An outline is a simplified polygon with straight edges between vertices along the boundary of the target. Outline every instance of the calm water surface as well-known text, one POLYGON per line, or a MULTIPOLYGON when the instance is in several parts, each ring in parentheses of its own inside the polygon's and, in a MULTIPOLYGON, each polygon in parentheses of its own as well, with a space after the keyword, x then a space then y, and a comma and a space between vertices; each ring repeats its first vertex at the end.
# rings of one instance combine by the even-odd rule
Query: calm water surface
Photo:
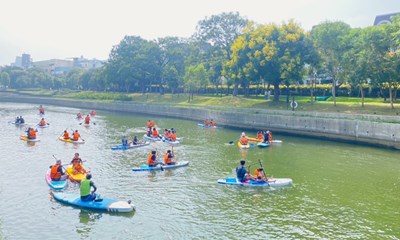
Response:
MULTIPOLYGON (((18 139, 24 129, 7 123, 22 114, 31 125, 39 123, 38 106, 29 104, 0 103, 0 118, 2 125, 0 191, 0 239, 254 239, 400 239, 400 159, 398 151, 295 137, 274 135, 275 139, 283 140, 283 144, 277 144, 265 149, 254 148, 244 151, 225 144, 238 138, 242 131, 227 129, 201 129, 192 121, 106 112, 99 112, 91 127, 85 129, 74 117, 77 112, 89 112, 87 110, 47 106, 45 118, 50 124, 49 128, 39 129, 38 136, 41 141, 33 145, 18 139), (46 171, 54 162, 53 154, 67 162, 71 160, 75 152, 79 152, 87 168, 91 170, 99 192, 102 196, 134 201, 136 213, 119 215, 104 213, 94 213, 66 206, 52 200, 49 189, 44 178, 46 171), (124 151, 112 151, 111 146, 119 144, 122 134, 142 136, 147 119, 153 119, 160 128, 176 128, 180 137, 185 137, 182 145, 174 147, 176 159, 190 161, 189 167, 163 172, 132 172, 131 168, 146 162, 147 155, 153 148, 162 153, 171 148, 164 143, 153 143, 146 147, 124 151), (294 186, 272 189, 259 189, 220 185, 215 182, 220 178, 234 176, 233 171, 241 158, 246 158, 254 171, 260 158, 269 176, 293 178, 294 186), (56 140, 66 130, 78 129, 87 143, 76 146, 56 140)), ((66 191, 78 193, 80 187, 71 185, 66 191)))

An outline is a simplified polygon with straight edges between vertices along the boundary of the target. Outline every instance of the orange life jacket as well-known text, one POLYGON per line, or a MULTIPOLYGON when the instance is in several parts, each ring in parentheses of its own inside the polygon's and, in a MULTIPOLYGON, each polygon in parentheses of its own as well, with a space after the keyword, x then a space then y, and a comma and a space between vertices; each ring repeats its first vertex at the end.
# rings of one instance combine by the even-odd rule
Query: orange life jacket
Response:
POLYGON ((166 132, 165 134, 165 138, 169 140, 169 138, 170 140, 172 136, 171 132, 166 132))
POLYGON ((172 162, 172 158, 167 157, 169 156, 169 153, 168 152, 164 154, 164 163, 167 164, 171 163, 172 162))
POLYGON ((45 108, 41 107, 40 106, 39 111, 41 114, 44 114, 44 109, 45 108))
POLYGON ((81 160, 78 158, 74 158, 72 162, 72 166, 75 172, 83 172, 83 166, 81 164, 81 160))
POLYGON ((152 159, 153 155, 156 156, 154 154, 150 153, 148 156, 148 165, 155 165, 156 163, 156 161, 152 159))
POLYGON ((152 133, 153 137, 158 137, 158 133, 157 129, 154 129, 152 133))
POLYGON ((64 138, 65 139, 69 139, 70 137, 68 132, 64 132, 64 136, 63 134, 64 138))
POLYGON ((214 127, 215 126, 215 122, 213 121, 211 121, 211 126, 214 127))
POLYGON ((77 116, 77 118, 80 118, 78 119, 82 118, 82 114, 80 113, 78 113, 77 116))
POLYGON ((270 133, 272 132, 268 133, 268 140, 271 141, 272 141, 272 133, 270 133))
POLYGON ((171 136, 171 140, 174 141, 178 140, 177 139, 177 135, 176 132, 173 132, 171 136))
POLYGON ((96 115, 96 112, 94 110, 89 113, 93 116, 96 115))
POLYGON ((74 141, 78 141, 80 137, 80 134, 78 132, 74 132, 73 135, 73 139, 74 141))
POLYGON ((33 139, 36 138, 36 131, 34 129, 30 129, 29 134, 29 138, 33 139))
POLYGON ((240 143, 243 145, 247 145, 248 144, 248 140, 246 136, 242 136, 240 140, 240 143))
POLYGON ((87 116, 85 118, 85 122, 87 125, 90 121, 90 118, 91 117, 87 116))
POLYGON ((62 173, 58 172, 58 168, 62 165, 58 164, 56 164, 52 166, 50 175, 51 179, 57 179, 61 178, 61 174, 62 173))
POLYGON ((254 172, 254 174, 258 179, 262 179, 266 177, 265 176, 264 171, 259 171, 257 168, 254 172))
POLYGON ((207 120, 205 120, 204 123, 205 126, 208 126, 209 125, 209 121, 207 120))
POLYGON ((263 134, 262 133, 258 133, 257 135, 257 139, 261 140, 262 138, 263 140, 263 134))
POLYGON ((39 124, 41 126, 45 126, 46 125, 46 121, 45 120, 41 120, 39 124))

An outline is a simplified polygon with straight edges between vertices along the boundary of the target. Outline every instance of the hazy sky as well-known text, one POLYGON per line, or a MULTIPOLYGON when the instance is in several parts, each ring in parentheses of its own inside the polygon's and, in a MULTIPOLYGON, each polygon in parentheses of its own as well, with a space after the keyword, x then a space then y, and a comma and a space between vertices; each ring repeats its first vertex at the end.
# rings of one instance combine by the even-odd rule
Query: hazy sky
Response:
POLYGON ((31 54, 33 61, 38 61, 56 58, 61 59, 83 56, 87 58, 107 59, 112 47, 120 42, 125 35, 137 35, 149 40, 167 36, 190 37, 194 32, 198 21, 210 16, 219 14, 223 12, 239 12, 241 16, 259 23, 279 23, 293 19, 300 24, 307 32, 312 26, 327 20, 341 20, 353 27, 364 27, 372 25, 376 15, 396 12, 400 12, 400 0, 245 0, 107 0, 0 0, 0 66, 7 65, 15 61, 15 57, 25 53, 31 54))

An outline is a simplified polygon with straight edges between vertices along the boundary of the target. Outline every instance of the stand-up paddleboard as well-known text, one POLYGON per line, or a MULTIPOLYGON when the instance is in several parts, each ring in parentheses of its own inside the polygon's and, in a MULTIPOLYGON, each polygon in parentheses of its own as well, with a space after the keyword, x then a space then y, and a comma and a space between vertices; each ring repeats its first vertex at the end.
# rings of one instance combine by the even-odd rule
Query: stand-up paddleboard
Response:
POLYGON ((51 170, 50 168, 46 173, 45 178, 48 185, 54 190, 58 191, 62 190, 66 188, 68 184, 68 181, 52 181, 50 176, 51 170))
POLYGON ((162 140, 158 137, 147 136, 145 133, 143 137, 148 140, 155 141, 160 141, 162 140))
POLYGON ((197 125, 202 128, 220 128, 222 127, 212 126, 205 126, 205 124, 199 123, 197 125))
POLYGON ((147 165, 141 165, 140 167, 136 167, 132 168, 132 171, 153 171, 169 169, 173 169, 181 167, 188 166, 189 162, 190 161, 179 161, 181 162, 176 162, 176 164, 174 165, 164 165, 162 166, 158 165, 155 167, 150 167, 147 165))
POLYGON ((282 143, 284 141, 280 140, 272 140, 272 143, 282 143))
POLYGON ((24 126, 28 125, 28 124, 24 122, 24 123, 10 122, 12 124, 16 126, 24 126))
POLYGON ((181 143, 177 140, 173 141, 166 140, 168 139, 163 139, 162 141, 169 144, 174 145, 181 143))
POLYGON ((113 150, 125 150, 135 148, 137 148, 149 145, 151 143, 149 142, 146 142, 142 143, 134 145, 133 144, 127 145, 118 145, 111 148, 113 150))
POLYGON ((35 139, 30 139, 26 136, 25 135, 21 135, 20 138, 22 140, 29 142, 36 142, 40 141, 40 139, 36 137, 35 139))
POLYGON ((123 212, 132 212, 135 208, 133 204, 129 201, 121 201, 116 199, 108 198, 104 198, 100 201, 82 201, 79 194, 75 194, 58 192, 53 192, 52 194, 55 200, 68 205, 80 208, 91 210, 95 210, 111 212, 116 212, 114 213, 123 212))
POLYGON ((71 139, 66 139, 62 136, 61 135, 58 139, 61 141, 70 143, 79 144, 83 144, 86 142, 84 141, 81 139, 80 139, 77 141, 75 141, 71 139))
POLYGON ((256 144, 258 145, 257 146, 261 148, 269 147, 271 145, 268 143, 260 142, 256 144))
POLYGON ((225 178, 224 179, 220 179, 217 181, 219 184, 234 185, 241 186, 260 187, 278 187, 287 186, 291 184, 292 184, 292 179, 288 178, 268 178, 268 182, 264 182, 254 181, 250 180, 245 182, 241 182, 236 178, 225 178))

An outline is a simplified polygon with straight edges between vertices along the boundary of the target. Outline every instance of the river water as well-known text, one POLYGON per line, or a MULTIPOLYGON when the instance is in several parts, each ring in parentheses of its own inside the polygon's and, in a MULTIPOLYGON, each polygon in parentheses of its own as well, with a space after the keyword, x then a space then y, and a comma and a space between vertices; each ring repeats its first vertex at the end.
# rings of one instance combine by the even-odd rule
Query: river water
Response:
MULTIPOLYGON (((74 118, 77 112, 87 113, 88 110, 49 106, 44 106, 49 127, 38 131, 40 142, 30 144, 19 139, 24 129, 8 123, 18 115, 23 115, 26 121, 33 125, 39 123, 38 106, 29 104, 0 103, 0 118, 2 125, 0 191, 0 239, 255 239, 400 239, 400 159, 398 151, 393 150, 274 134, 274 138, 284 142, 264 149, 253 148, 241 151, 234 145, 225 144, 238 138, 241 132, 237 129, 204 129, 197 126, 196 122, 184 120, 107 112, 98 112, 94 120, 95 124, 86 129, 74 118), (134 201, 136 212, 129 214, 114 214, 85 211, 61 204, 53 200, 44 178, 46 170, 55 162, 53 155, 68 163, 75 152, 79 152, 87 167, 93 174, 93 180, 102 196, 134 201), (173 148, 177 159, 191 161, 188 167, 160 172, 132 172, 131 168, 146 162, 147 154, 155 148, 160 154, 171 148, 161 141, 145 147, 123 151, 112 151, 111 147, 120 143, 123 134, 140 136, 144 135, 144 125, 151 118, 161 128, 176 128, 180 137, 184 137, 182 144, 173 148), (258 165, 259 158, 270 176, 293 178, 293 185, 288 187, 264 189, 220 185, 215 182, 220 178, 235 176, 233 171, 241 158, 247 159, 253 171, 258 165), (65 129, 72 130, 78 129, 86 143, 82 145, 75 145, 56 140, 65 129)), ((65 191, 78 193, 80 188, 76 185, 71 184, 65 191)))

